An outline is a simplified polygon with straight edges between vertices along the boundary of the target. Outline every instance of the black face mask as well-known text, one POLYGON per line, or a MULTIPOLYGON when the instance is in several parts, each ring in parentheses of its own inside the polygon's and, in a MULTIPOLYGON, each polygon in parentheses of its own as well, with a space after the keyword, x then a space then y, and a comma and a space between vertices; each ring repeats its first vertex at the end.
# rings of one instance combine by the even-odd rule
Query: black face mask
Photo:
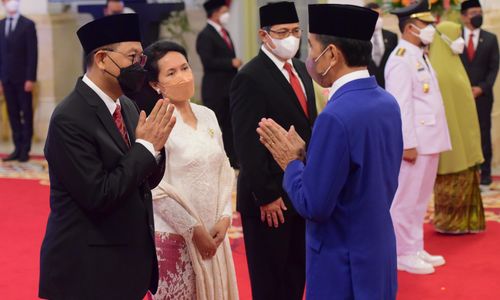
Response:
POLYGON ((111 60, 120 70, 120 73, 117 77, 107 71, 106 72, 111 75, 117 79, 122 91, 126 95, 131 93, 135 93, 140 91, 144 84, 146 77, 147 72, 139 63, 135 63, 127 67, 122 68, 109 56, 108 56, 111 60))
POLYGON ((473 17, 470 20, 472 26, 477 29, 481 27, 483 23, 483 16, 481 15, 477 15, 473 17))

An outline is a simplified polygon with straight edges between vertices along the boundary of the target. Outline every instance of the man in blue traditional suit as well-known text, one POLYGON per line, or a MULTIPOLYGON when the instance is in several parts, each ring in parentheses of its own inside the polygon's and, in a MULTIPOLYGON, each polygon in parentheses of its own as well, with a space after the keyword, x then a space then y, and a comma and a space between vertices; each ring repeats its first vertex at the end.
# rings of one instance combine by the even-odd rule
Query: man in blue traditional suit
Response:
POLYGON ((310 52, 307 60, 308 72, 317 83, 324 87, 331 86, 330 99, 325 109, 317 118, 306 154, 304 142, 292 127, 287 131, 270 119, 263 119, 259 124, 258 132, 262 142, 285 171, 283 185, 298 213, 306 219, 307 299, 372 299, 388 300, 396 298, 397 284, 396 249, 394 230, 389 210, 398 184, 398 175, 403 152, 402 127, 399 107, 394 97, 378 86, 375 78, 369 76, 367 68, 371 55, 371 46, 370 42, 378 15, 369 9, 347 5, 321 4, 309 6, 309 38, 310 52))

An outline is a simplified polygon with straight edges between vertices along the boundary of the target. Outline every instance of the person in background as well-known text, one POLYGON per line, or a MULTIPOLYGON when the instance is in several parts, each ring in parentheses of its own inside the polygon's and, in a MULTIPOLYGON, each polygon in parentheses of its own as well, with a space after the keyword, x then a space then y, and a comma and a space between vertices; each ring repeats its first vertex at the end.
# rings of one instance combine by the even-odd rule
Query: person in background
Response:
POLYGON ((309 55, 306 63, 310 76, 323 87, 331 87, 330 99, 322 113, 317 118, 307 152, 305 143, 292 126, 286 130, 270 119, 264 119, 257 130, 261 136, 261 140, 285 172, 283 186, 298 213, 306 219, 306 240, 307 270, 306 299, 367 299, 394 300, 397 292, 396 243, 389 209, 398 185, 398 175, 403 148, 400 109, 394 97, 381 88, 367 70, 371 52, 371 40, 378 14, 369 9, 350 5, 318 4, 309 6, 309 55))
POLYGON ((451 22, 442 22, 436 26, 439 36, 433 40, 430 49, 430 60, 436 72, 445 108, 447 121, 453 150, 440 153, 438 173, 434 189, 434 214, 433 223, 437 232, 454 234, 479 232, 485 230, 485 216, 481 196, 478 173, 480 165, 484 161, 482 153, 480 129, 477 115, 470 112, 475 112, 475 102, 467 75, 459 56, 464 50, 465 42, 461 35, 461 25, 451 22))
POLYGON ((82 27, 76 32, 87 57, 87 70, 83 78, 78 79, 75 89, 56 107, 50 121, 44 153, 48 163, 50 182, 50 212, 40 255, 40 274, 39 297, 46 299, 142 299, 148 291, 156 292, 158 281, 158 264, 155 251, 154 226, 151 189, 157 186, 163 177, 165 169, 165 144, 175 123, 172 106, 165 100, 159 100, 148 118, 143 111, 139 112, 132 100, 122 96, 128 91, 140 89, 144 83, 146 72, 143 67, 146 61, 140 41, 139 18, 136 14, 122 14, 96 19, 82 27))
POLYGON ((423 228, 424 219, 431 196, 436 177, 440 153, 451 150, 451 145, 443 102, 435 72, 426 54, 425 49, 434 39, 435 31, 434 25, 435 19, 430 12, 428 0, 420 0, 412 5, 391 12, 399 17, 399 26, 402 33, 402 38, 388 60, 385 71, 386 90, 394 96, 400 105, 403 131, 404 151, 399 178, 399 185, 391 209, 391 214, 396 234, 398 259, 398 269, 416 274, 429 274, 435 271, 434 267, 445 264, 444 257, 431 255, 424 249, 423 228))
POLYGON ((153 204, 155 224, 157 254, 159 263, 159 288, 153 299, 209 299, 232 300, 238 299, 238 291, 232 254, 227 233, 230 226, 232 213, 231 199, 233 187, 234 174, 224 150, 221 131, 214 112, 206 107, 189 102, 194 94, 194 80, 185 49, 179 45, 168 41, 159 41, 144 49, 148 59, 145 67, 148 71, 148 85, 144 88, 149 88, 171 101, 175 108, 174 114, 177 122, 165 146, 168 155, 166 172, 158 187, 153 192, 153 204))
POLYGON ((238 179, 237 192, 237 209, 241 214, 253 299, 278 299, 297 300, 302 299, 305 281, 305 223, 303 218, 297 214, 282 186, 283 172, 266 149, 259 141, 259 137, 255 130, 261 118, 271 117, 286 129, 293 124, 299 133, 308 143, 317 113, 312 80, 303 62, 295 58, 302 32, 294 3, 281 1, 268 4, 259 8, 260 20, 259 38, 262 42, 261 49, 257 56, 245 65, 236 76, 231 87, 231 115, 234 128, 235 146, 241 167, 238 179))
POLYGON ((0 21, 0 94, 5 96, 12 135, 15 148, 13 152, 1 160, 6 161, 16 161, 25 162, 29 160, 29 153, 31 149, 31 145, 33 133, 33 91, 37 75, 38 45, 35 23, 19 13, 19 0, 2 0, 3 4, 8 16, 0 21))
POLYGON ((130 8, 125 6, 124 1, 120 0, 106 0, 106 5, 104 9, 104 15, 107 16, 117 14, 123 14, 136 13, 130 8))
POLYGON ((499 49, 497 37, 492 33, 481 29, 483 21, 483 14, 479 0, 468 0, 461 3, 461 16, 463 24, 463 37, 465 41, 466 49, 460 56, 470 81, 473 95, 476 101, 476 105, 481 133, 481 139, 484 162, 481 166, 481 185, 489 186, 492 182, 491 173, 492 149, 491 134, 491 116, 494 99, 493 88, 499 69, 499 49))
POLYGON ((204 72, 202 83, 201 95, 203 104, 215 112, 222 131, 225 151, 230 159, 231 165, 235 168, 239 168, 239 164, 237 158, 234 148, 233 135, 230 112, 229 95, 231 83, 242 63, 240 59, 236 57, 235 47, 226 28, 230 17, 229 10, 225 0, 208 0, 204 4, 207 16, 207 26, 198 34, 196 42, 196 49, 202 63, 204 72))
POLYGON ((383 88, 385 88, 385 81, 384 74, 385 66, 390 55, 398 43, 398 38, 396 33, 383 29, 383 25, 382 10, 378 4, 374 2, 370 2, 365 7, 373 10, 379 14, 379 17, 376 24, 374 33, 371 39, 372 47, 372 57, 368 66, 368 69, 371 75, 375 76, 379 85, 383 88))

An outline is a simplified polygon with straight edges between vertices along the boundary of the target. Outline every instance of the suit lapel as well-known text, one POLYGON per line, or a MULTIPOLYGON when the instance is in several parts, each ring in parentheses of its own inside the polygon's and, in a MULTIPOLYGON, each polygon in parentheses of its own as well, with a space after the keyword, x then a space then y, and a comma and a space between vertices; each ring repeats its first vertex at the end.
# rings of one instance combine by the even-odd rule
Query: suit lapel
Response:
MULTIPOLYGON (((231 51, 231 50, 226 43, 226 42, 216 29, 211 25, 209 24, 207 24, 208 29, 211 33, 215 41, 216 40, 219 44, 220 46, 225 48, 231 51)), ((232 40, 230 37, 228 32, 228 36, 234 49, 234 43, 233 45, 232 40)))
MULTIPOLYGON (((304 86, 306 93, 309 117, 308 119, 311 125, 314 121, 316 117, 316 107, 314 87, 311 83, 310 78, 308 75, 307 70, 302 68, 302 66, 298 64, 294 64, 294 67, 298 74, 304 86)), ((301 111, 306 119, 307 117, 301 108, 301 111)))
POLYGON ((287 95, 287 98, 291 99, 294 105, 306 119, 307 118, 291 85, 283 75, 281 71, 277 67, 271 59, 261 50, 259 53, 271 75, 279 84, 287 95))
POLYGON ((102 124, 113 140, 119 147, 122 152, 126 153, 128 149, 116 125, 110 112, 100 97, 86 84, 79 78, 77 85, 77 90, 84 98, 88 104, 96 108, 96 113, 102 124))
MULTIPOLYGON (((10 39, 14 37, 19 31, 22 27, 24 23, 23 16, 20 15, 15 26, 13 31, 9 33, 8 37, 6 38, 10 39)), ((5 35, 5 30, 4 33, 5 35)))
POLYGON ((125 99, 125 97, 121 97, 120 100, 121 105, 122 103, 122 113, 129 137, 130 143, 132 144, 135 140, 135 127, 132 120, 133 120, 133 108, 131 107, 130 106, 128 101, 133 101, 131 100, 125 99))
POLYGON ((478 42, 475 53, 474 57, 474 61, 477 57, 480 57, 482 53, 483 52, 485 47, 484 42, 485 44, 484 36, 484 32, 485 31, 481 30, 480 31, 478 42))

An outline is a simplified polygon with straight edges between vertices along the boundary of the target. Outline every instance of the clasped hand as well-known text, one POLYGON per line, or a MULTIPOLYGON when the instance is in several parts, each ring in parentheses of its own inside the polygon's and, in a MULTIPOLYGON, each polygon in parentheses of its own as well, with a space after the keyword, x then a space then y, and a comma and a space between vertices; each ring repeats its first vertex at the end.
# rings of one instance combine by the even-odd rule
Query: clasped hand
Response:
POLYGON ((209 233, 205 227, 201 225, 194 228, 193 237, 193 241, 196 247, 201 255, 203 259, 211 259, 215 255, 218 248, 224 240, 228 229, 230 225, 230 218, 223 218, 213 226, 209 233))
POLYGON ((173 116, 174 106, 169 104, 169 99, 159 99, 148 117, 146 117, 146 113, 142 110, 140 113, 138 124, 136 128, 136 138, 145 140, 153 144, 155 151, 160 151, 164 146, 175 124, 176 120, 175 116, 173 116))
POLYGON ((298 134, 293 126, 287 131, 273 120, 263 118, 259 123, 259 127, 257 128, 257 132, 260 136, 260 141, 270 152, 275 160, 284 171, 289 163, 294 160, 304 160, 306 153, 306 146, 305 142, 298 134))

